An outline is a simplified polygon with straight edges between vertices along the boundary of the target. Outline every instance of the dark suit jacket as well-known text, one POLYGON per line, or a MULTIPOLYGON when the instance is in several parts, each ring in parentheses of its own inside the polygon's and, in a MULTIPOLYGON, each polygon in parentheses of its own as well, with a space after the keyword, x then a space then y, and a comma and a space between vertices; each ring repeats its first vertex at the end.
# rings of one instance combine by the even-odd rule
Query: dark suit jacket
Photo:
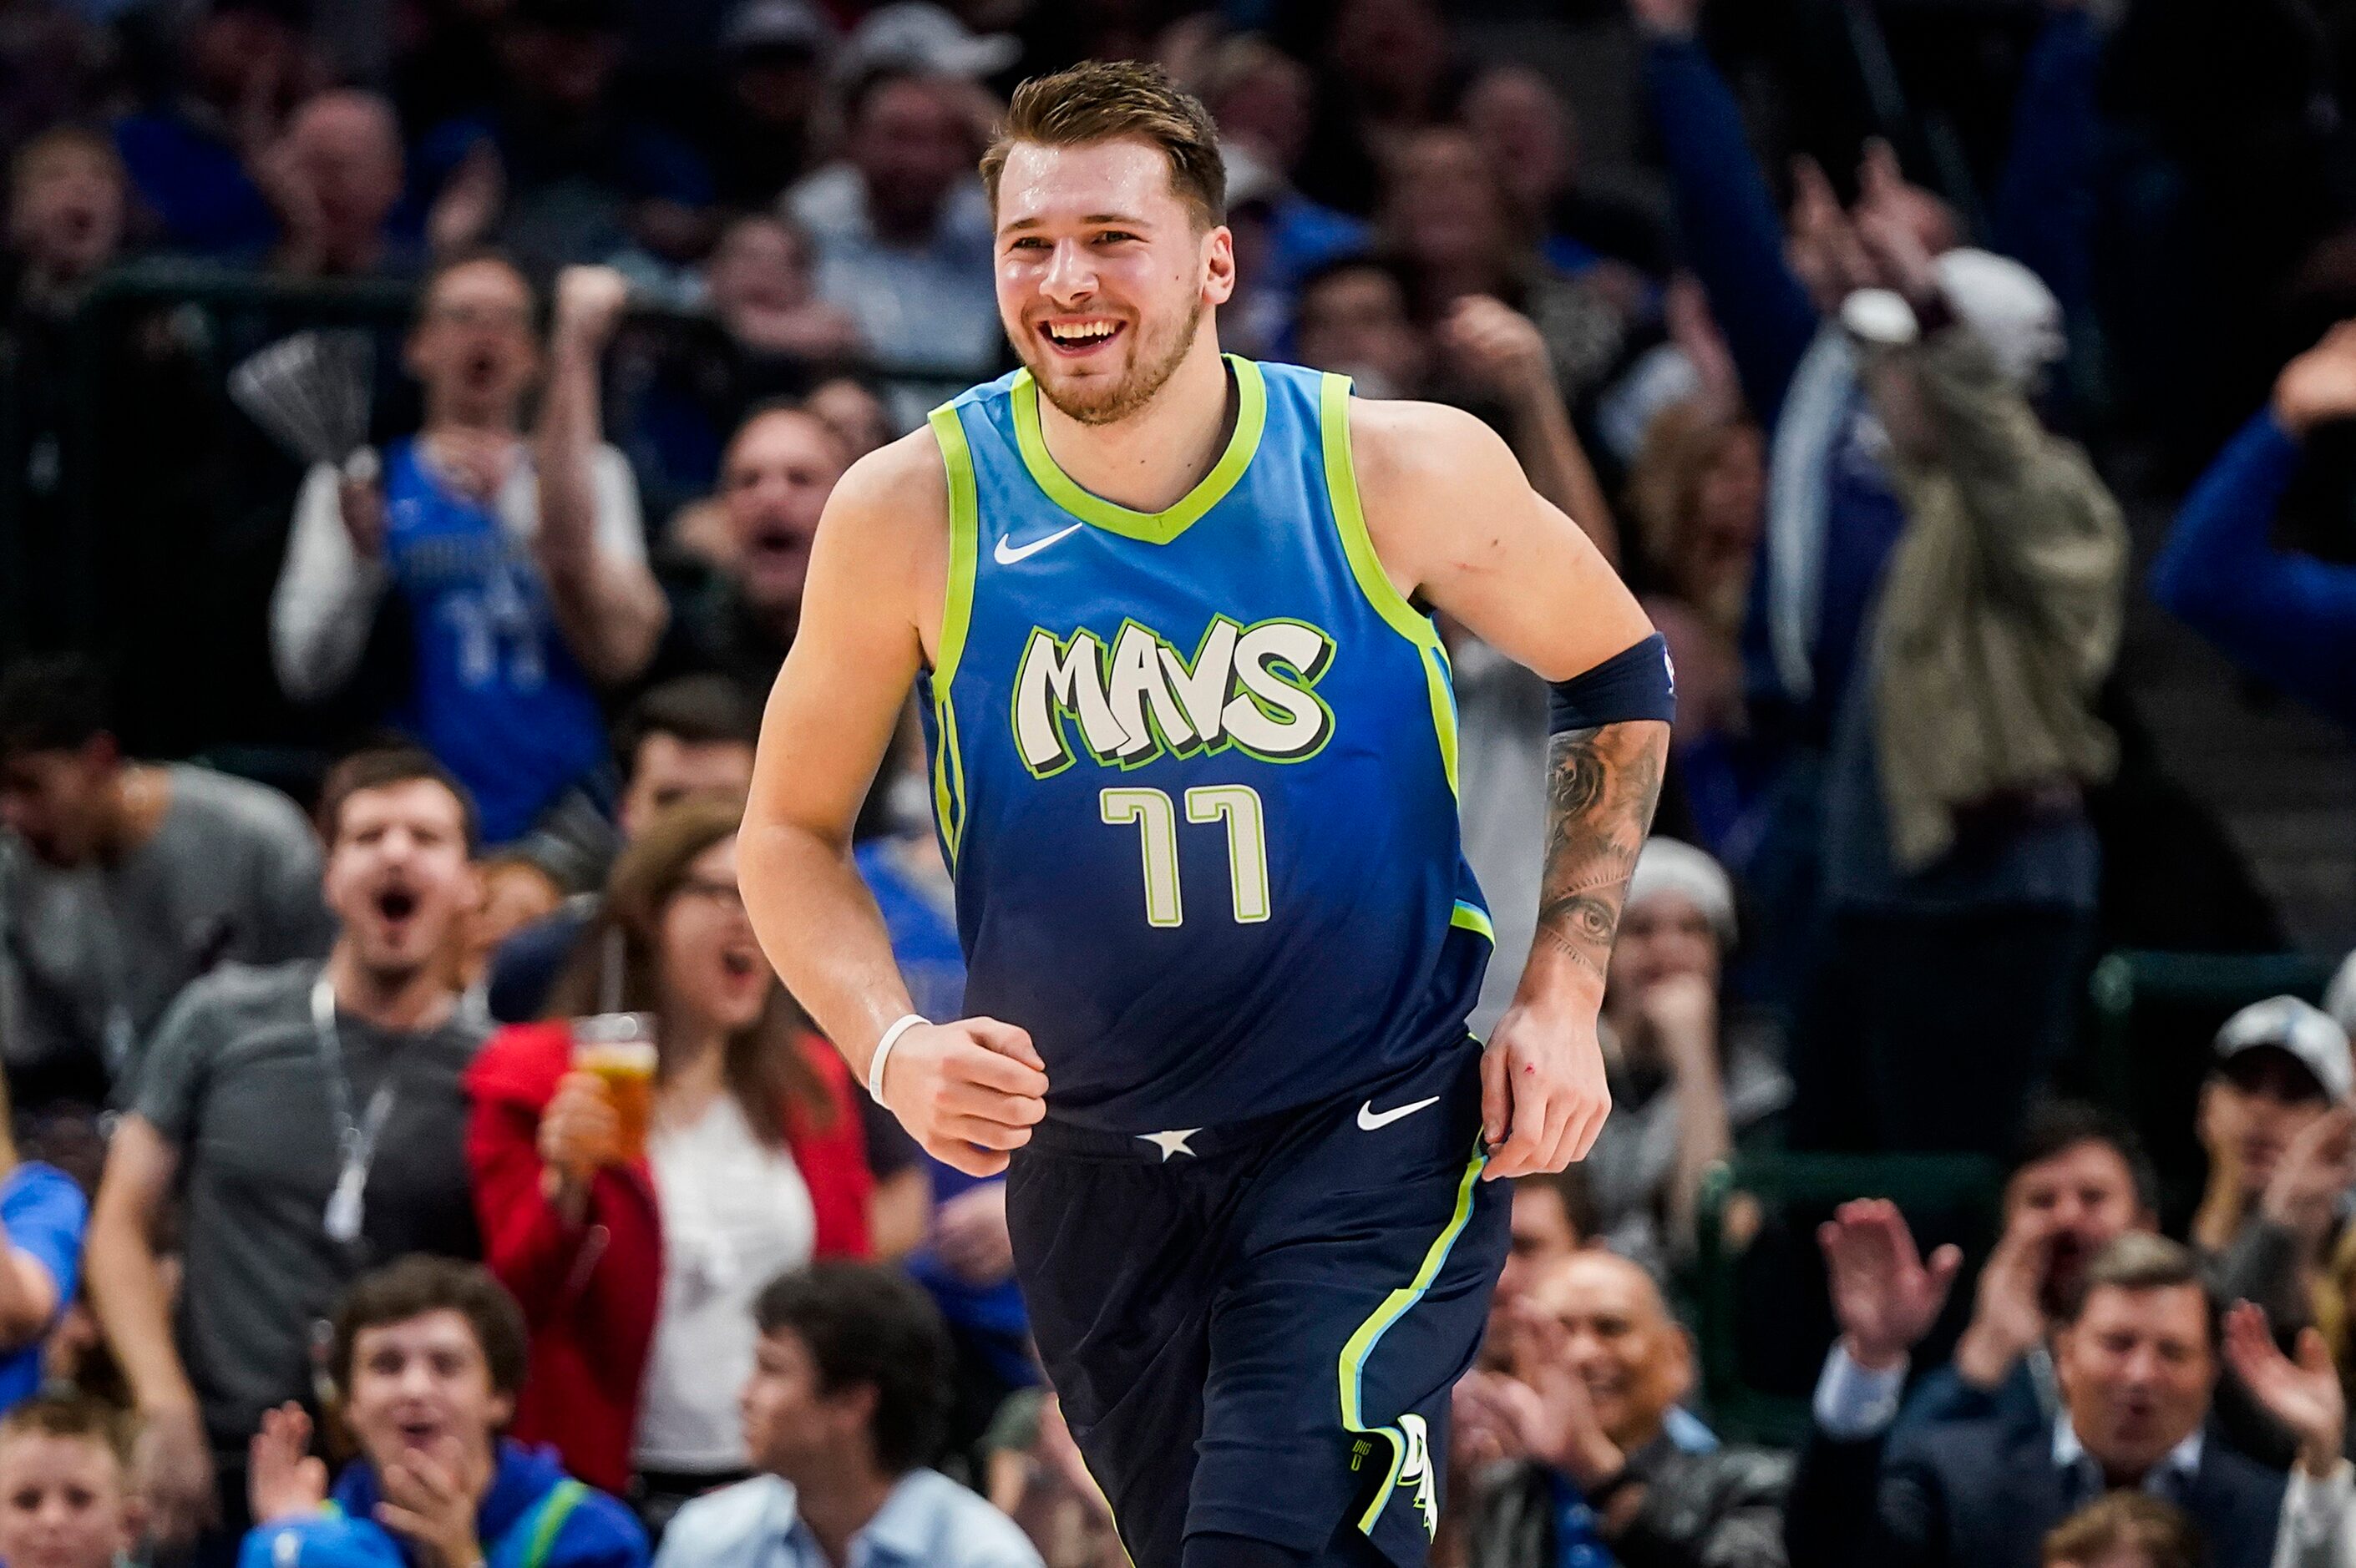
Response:
MULTIPOLYGON (((1885 1458, 1885 1436, 1840 1443, 1815 1431, 1804 1449, 1785 1512, 1788 1559, 1813 1568, 2039 1568, 2042 1538, 2072 1510, 2065 1478, 2051 1461, 2051 1431, 1970 1421, 1916 1434, 1885 1458)), ((2212 1433, 2204 1446, 2200 1467, 2175 1499, 2190 1512, 2209 1542, 2211 1568, 2269 1568, 2286 1477, 2224 1447, 2212 1433)))

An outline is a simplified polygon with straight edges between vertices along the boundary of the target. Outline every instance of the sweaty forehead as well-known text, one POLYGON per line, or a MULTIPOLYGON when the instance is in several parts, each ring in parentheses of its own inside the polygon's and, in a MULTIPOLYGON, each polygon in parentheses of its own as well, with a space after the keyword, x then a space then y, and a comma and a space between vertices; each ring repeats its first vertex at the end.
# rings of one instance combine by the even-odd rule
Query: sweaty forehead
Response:
POLYGON ((1076 146, 1053 146, 1033 142, 1017 142, 1009 151, 1000 179, 997 218, 1001 232, 1019 227, 1073 225, 1115 218, 1133 222, 1178 222, 1187 216, 1184 204, 1173 188, 1173 168, 1167 154, 1143 139, 1121 138, 1076 146))

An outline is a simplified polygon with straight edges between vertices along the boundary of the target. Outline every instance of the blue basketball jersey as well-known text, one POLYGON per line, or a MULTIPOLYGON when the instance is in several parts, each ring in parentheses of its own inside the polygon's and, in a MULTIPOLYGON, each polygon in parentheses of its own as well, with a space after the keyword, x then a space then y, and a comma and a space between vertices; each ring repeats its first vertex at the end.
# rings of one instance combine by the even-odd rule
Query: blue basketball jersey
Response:
POLYGON ((937 667, 923 684, 937 827, 955 877, 959 934, 969 965, 965 1010, 1023 1026, 1047 1063, 1050 1116, 1078 1126, 1134 1134, 1218 1125, 1353 1093, 1460 1040, 1489 955, 1490 923, 1459 844, 1454 703, 1439 635, 1387 579, 1366 533, 1349 457, 1346 379, 1229 357, 1238 412, 1232 439, 1209 475, 1167 512, 1141 514, 1088 494, 1056 466, 1041 433, 1036 383, 1023 371, 969 391, 931 415, 950 482, 951 564, 937 667))

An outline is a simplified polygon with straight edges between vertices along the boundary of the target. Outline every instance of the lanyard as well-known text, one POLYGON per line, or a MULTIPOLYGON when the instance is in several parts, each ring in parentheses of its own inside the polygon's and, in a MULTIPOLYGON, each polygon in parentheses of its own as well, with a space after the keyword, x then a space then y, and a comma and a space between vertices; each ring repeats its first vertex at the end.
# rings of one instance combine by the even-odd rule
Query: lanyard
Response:
POLYGON ((347 1247, 360 1239, 364 1217, 364 1192, 376 1148, 396 1094, 390 1074, 372 1094, 361 1121, 353 1118, 350 1086, 345 1072, 335 1019, 336 1001, 331 979, 323 972, 311 990, 311 1013, 337 1130, 340 1164, 338 1175, 322 1218, 328 1239, 347 1247))

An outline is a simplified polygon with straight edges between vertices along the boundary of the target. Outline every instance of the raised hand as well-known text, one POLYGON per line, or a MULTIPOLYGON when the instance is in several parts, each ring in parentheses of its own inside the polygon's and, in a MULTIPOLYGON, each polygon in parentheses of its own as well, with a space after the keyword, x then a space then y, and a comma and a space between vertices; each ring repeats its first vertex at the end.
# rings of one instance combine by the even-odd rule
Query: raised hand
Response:
POLYGON ((2356 1181, 2356 1110, 2342 1104, 2308 1125, 2292 1138, 2261 1197, 2261 1210, 2266 1218, 2291 1229, 2309 1243, 2319 1243, 2337 1216, 2340 1201, 2356 1181))
POLYGON ((1587 1488, 1613 1477, 1624 1467, 1626 1455, 1601 1426, 1587 1383, 1571 1364, 1568 1333, 1558 1321, 1526 1306, 1521 1312, 1527 1352, 1519 1364, 1517 1377, 1491 1376, 1483 1390, 1494 1418, 1501 1422, 1521 1451, 1587 1488))
POLYGON ((1889 1200, 1870 1199, 1844 1203, 1818 1231, 1820 1245, 1826 1258, 1832 1303, 1848 1355, 1863 1368, 1882 1371, 1897 1364, 1928 1331, 1944 1306, 1962 1262, 1960 1251, 1952 1244, 1940 1246, 1925 1264, 1900 1211, 1889 1200))
POLYGON ((980 1018, 909 1028, 886 1061, 878 1098, 927 1152, 956 1168, 979 1177, 996 1176, 1007 1168, 1010 1151, 1028 1143, 1031 1128, 1044 1118, 1047 1081, 1044 1064, 1025 1030, 995 1019, 980 1018))
POLYGON ((2264 1309, 2247 1300, 2237 1303, 2225 1316, 2223 1343, 2226 1359, 2253 1397, 2298 1439, 2300 1466, 2317 1478, 2329 1475, 2341 1459, 2347 1417, 2345 1393, 2321 1333, 2310 1326, 2298 1336, 2296 1360, 2284 1355, 2273 1339, 2264 1309))
POLYGON ((1916 195, 1904 179, 1894 151, 1887 141, 1877 137, 1868 142, 1859 170, 1859 196, 1851 221, 1858 242, 1879 286, 1893 290, 1911 301, 1927 300, 1938 289, 1938 276, 1915 219, 1916 195))
POLYGON ((1987 1391, 2001 1383, 2024 1354, 2040 1342, 2045 1333, 2044 1290, 2060 1227, 2046 1214, 2024 1213, 2006 1231, 1978 1279, 1972 1319, 1958 1342, 1954 1358, 1957 1373, 1965 1382, 1987 1391))
POLYGON ((1465 379, 1513 403, 1535 396, 1558 397, 1551 357, 1542 335, 1531 319, 1496 299, 1486 295, 1468 295, 1456 302, 1439 324, 1438 339, 1465 379))
POLYGON ((568 266, 558 275, 553 328, 557 339, 594 350, 601 349, 610 338, 629 302, 628 283, 623 274, 608 266, 568 266))
POLYGON ((2332 327, 2317 346, 2290 361, 2278 377, 2273 395, 2276 414, 2293 433, 2303 436, 2316 425, 2356 415, 2356 321, 2345 321, 2332 327))
POLYGON ((505 170, 494 142, 487 135, 475 144, 444 185, 428 215, 426 227, 429 244, 435 255, 445 255, 478 243, 495 222, 505 197, 505 170))
POLYGON ((1670 976, 1653 984, 1638 998, 1636 1010, 1664 1060, 1682 1081, 1697 1072, 1716 1072, 1719 1019, 1718 995, 1713 985, 1701 975, 1688 973, 1670 976))
POLYGON ((328 1477, 324 1461, 308 1454, 313 1424, 299 1404, 291 1402, 264 1413, 260 1431, 250 1440, 249 1503, 256 1523, 266 1523, 316 1512, 327 1498, 328 1477))
POLYGON ((1789 217, 1789 254, 1794 268, 1821 306, 1830 310, 1855 289, 1873 285, 1878 272, 1851 219, 1820 165, 1810 157, 1795 157, 1792 165, 1794 197, 1789 217))

